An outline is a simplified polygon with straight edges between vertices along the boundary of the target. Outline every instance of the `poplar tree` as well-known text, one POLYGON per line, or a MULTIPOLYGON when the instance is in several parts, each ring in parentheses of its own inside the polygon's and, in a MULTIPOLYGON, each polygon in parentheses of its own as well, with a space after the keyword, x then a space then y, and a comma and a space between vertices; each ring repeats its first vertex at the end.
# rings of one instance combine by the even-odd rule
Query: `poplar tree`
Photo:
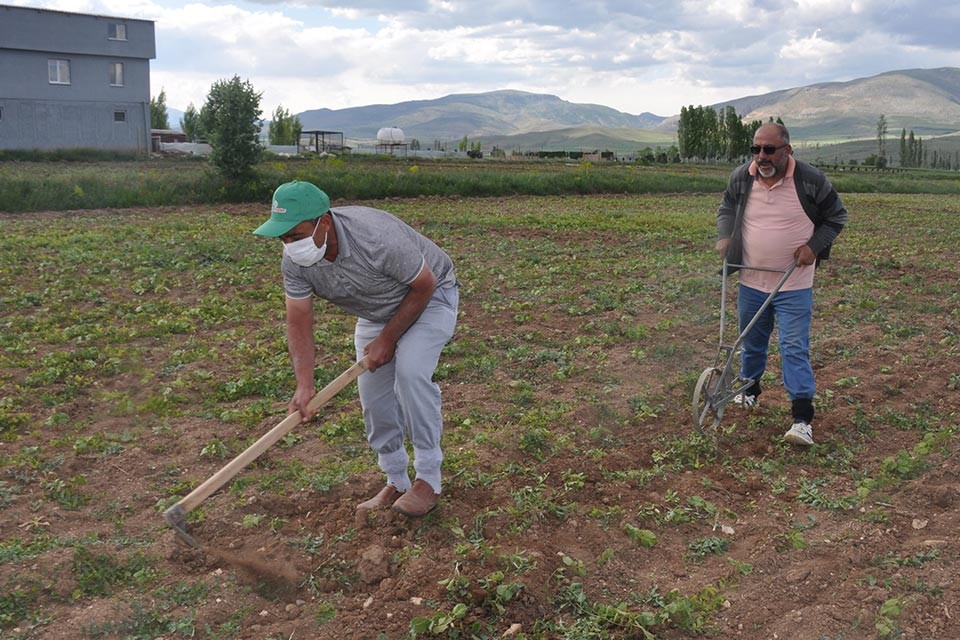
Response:
POLYGON ((150 117, 152 129, 161 129, 165 130, 170 128, 167 111, 165 90, 161 89, 161 91, 157 97, 150 100, 150 117))

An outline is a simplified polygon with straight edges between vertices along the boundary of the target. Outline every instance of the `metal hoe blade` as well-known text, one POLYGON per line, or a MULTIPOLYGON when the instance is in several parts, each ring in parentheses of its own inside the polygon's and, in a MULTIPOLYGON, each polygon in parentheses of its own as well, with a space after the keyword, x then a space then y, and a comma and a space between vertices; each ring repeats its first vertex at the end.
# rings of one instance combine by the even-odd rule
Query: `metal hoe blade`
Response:
POLYGON ((181 504, 176 504, 164 511, 163 517, 166 522, 174 531, 178 538, 189 546, 197 549, 201 548, 195 539, 186 531, 186 512, 181 504))

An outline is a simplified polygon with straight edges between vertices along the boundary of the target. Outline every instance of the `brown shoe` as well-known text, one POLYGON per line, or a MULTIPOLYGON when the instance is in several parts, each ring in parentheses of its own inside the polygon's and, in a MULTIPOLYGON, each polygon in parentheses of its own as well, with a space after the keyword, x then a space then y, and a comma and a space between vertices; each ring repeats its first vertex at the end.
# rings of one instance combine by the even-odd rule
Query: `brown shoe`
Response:
POLYGON ((390 507, 403 493, 398 490, 393 485, 388 485, 383 488, 372 498, 357 505, 357 510, 364 510, 371 511, 379 509, 384 509, 390 507))
POLYGON ((430 484, 418 478, 413 484, 410 490, 401 495, 393 504, 391 509, 408 517, 415 518, 423 517, 435 509, 438 503, 439 495, 435 493, 430 484))

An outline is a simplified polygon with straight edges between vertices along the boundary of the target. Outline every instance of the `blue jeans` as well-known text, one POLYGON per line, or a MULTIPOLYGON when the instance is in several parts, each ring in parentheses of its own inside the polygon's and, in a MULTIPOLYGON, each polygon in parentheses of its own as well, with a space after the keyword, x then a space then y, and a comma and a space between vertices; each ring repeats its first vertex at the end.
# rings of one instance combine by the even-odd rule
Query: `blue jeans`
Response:
MULTIPOLYGON (((759 381, 766 368, 768 347, 775 320, 778 326, 779 342, 782 365, 783 384, 791 400, 812 400, 815 392, 815 381, 809 355, 809 332, 812 318, 813 296, 812 288, 779 292, 744 339, 741 354, 741 377, 759 381)), ((764 292, 740 284, 738 295, 738 317, 741 331, 748 325, 769 295, 764 292)))

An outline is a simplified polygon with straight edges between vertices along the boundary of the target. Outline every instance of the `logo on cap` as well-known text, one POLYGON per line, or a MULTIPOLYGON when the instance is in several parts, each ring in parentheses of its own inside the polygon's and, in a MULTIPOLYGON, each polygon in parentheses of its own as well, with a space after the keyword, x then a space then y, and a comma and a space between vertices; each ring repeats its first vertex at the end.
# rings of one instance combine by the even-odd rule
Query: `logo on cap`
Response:
POLYGON ((274 200, 273 203, 272 208, 272 212, 277 213, 285 213, 288 211, 284 208, 281 208, 277 200, 274 200))

